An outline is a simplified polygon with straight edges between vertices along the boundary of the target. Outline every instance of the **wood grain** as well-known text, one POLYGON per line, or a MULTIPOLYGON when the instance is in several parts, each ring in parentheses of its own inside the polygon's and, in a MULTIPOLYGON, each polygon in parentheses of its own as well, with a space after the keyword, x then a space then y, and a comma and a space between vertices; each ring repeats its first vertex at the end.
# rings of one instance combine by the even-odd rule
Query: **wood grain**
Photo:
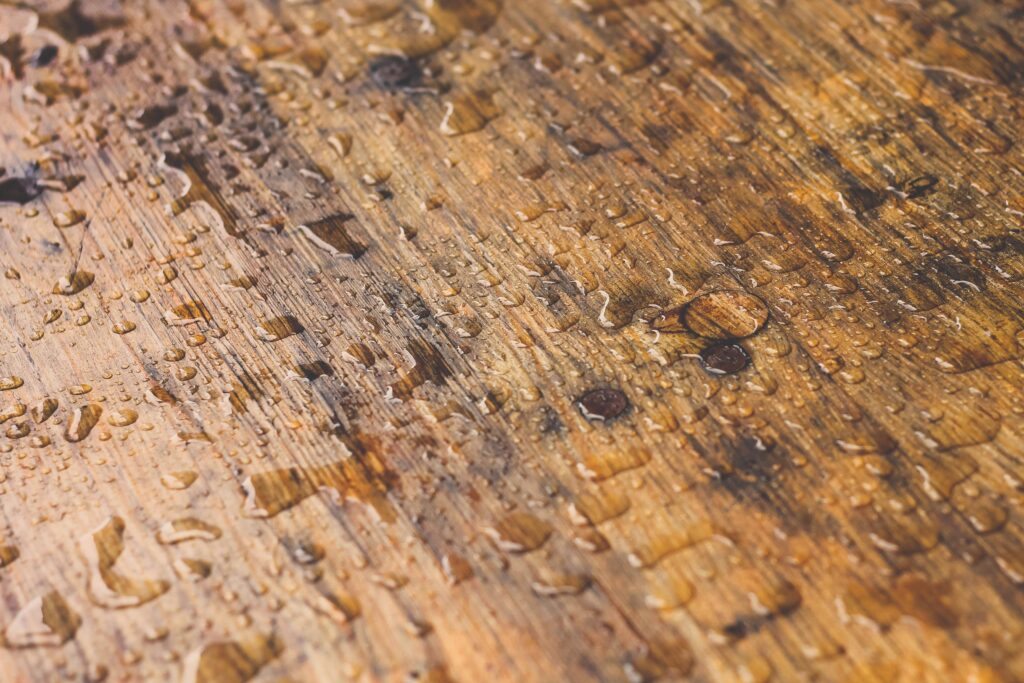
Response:
POLYGON ((1024 681, 1024 364, 1023 5, 1013 0, 78 0, 0 3, 0 459, 0 681, 368 682, 373 681, 1024 681))

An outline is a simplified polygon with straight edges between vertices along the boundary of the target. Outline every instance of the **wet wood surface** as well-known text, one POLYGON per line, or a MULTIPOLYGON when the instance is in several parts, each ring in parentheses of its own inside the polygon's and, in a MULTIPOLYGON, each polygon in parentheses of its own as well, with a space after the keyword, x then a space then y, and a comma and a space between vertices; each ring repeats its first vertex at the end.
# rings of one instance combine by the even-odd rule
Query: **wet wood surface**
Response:
POLYGON ((1014 0, 94 0, 1 2, 0 20, 0 681, 170 681, 186 683, 389 681, 973 681, 1024 681, 1024 364, 1024 156, 1024 5, 1014 0))

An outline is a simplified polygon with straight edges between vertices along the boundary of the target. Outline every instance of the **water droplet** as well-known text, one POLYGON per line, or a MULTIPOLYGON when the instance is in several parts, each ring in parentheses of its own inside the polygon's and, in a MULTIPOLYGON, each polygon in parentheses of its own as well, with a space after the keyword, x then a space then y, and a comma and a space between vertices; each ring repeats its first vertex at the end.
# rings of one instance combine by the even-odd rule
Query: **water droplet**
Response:
POLYGON ((547 541, 552 532, 552 527, 531 513, 521 512, 513 512, 506 516, 492 527, 487 527, 482 530, 494 540, 498 547, 507 552, 514 553, 524 553, 537 549, 547 541))
POLYGON ((257 333, 260 339, 265 342, 275 342, 303 332, 304 328, 300 322, 293 316, 281 316, 266 320, 260 323, 257 333))
POLYGON ((198 473, 194 471, 178 471, 163 475, 160 480, 164 487, 171 490, 183 490, 188 488, 198 479, 198 473))
POLYGON ((35 598, 23 606, 3 633, 3 646, 10 648, 55 647, 60 645, 73 638, 81 623, 80 617, 66 602, 62 595, 54 590, 42 596, 35 598))
POLYGON ((67 423, 64 436, 66 440, 73 443, 82 441, 87 438, 99 420, 103 412, 103 408, 99 404, 91 403, 84 406, 80 407, 74 409, 67 423))
POLYGON ((0 391, 4 391, 13 390, 21 387, 24 383, 21 377, 14 376, 4 376, 0 378, 0 391))
POLYGON ((88 591, 91 600, 102 607, 116 609, 139 606, 154 599, 167 591, 171 585, 164 580, 136 579, 124 576, 114 571, 114 566, 125 549, 124 537, 125 524, 122 518, 113 515, 79 540, 79 550, 90 571, 88 591))
POLYGON ((718 290, 698 296, 682 309, 680 316, 681 320, 693 333, 708 339, 719 340, 740 339, 751 336, 759 331, 768 320, 768 308, 760 298, 738 290, 718 290))
POLYGON ((237 640, 210 643, 188 654, 184 659, 182 683, 245 683, 257 675, 265 665, 280 655, 283 650, 282 644, 272 635, 256 633, 237 640))
POLYGON ((158 542, 164 545, 172 545, 194 540, 212 541, 221 537, 222 533, 221 529, 215 526, 198 519, 189 517, 174 520, 163 525, 158 532, 157 537, 158 542))
POLYGON ((356 259, 363 255, 367 251, 367 246, 352 238, 344 224, 355 218, 350 214, 335 214, 315 222, 298 226, 298 230, 312 243, 319 248, 336 256, 344 256, 356 259))

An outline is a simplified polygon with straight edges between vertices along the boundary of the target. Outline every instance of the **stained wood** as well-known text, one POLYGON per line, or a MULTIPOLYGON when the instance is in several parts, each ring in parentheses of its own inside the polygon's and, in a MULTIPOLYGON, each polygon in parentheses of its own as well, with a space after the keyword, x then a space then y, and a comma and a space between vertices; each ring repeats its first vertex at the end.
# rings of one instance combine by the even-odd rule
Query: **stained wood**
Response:
POLYGON ((1024 193, 1021 152, 1024 12, 1015 0, 308 0, 89 0, 0 4, 0 378, 0 596, 2 681, 276 681, 1024 681, 1024 533, 1022 529, 1024 193))

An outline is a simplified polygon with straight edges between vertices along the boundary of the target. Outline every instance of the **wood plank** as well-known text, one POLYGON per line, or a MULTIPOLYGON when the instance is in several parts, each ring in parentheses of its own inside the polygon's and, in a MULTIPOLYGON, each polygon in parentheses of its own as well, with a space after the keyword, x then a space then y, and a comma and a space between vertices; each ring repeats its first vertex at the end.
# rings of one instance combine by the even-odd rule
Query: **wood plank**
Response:
POLYGON ((293 0, 0 1, 0 487, 0 681, 334 682, 339 681, 1024 681, 1024 530, 1023 201, 1024 11, 1016 0, 293 0))

